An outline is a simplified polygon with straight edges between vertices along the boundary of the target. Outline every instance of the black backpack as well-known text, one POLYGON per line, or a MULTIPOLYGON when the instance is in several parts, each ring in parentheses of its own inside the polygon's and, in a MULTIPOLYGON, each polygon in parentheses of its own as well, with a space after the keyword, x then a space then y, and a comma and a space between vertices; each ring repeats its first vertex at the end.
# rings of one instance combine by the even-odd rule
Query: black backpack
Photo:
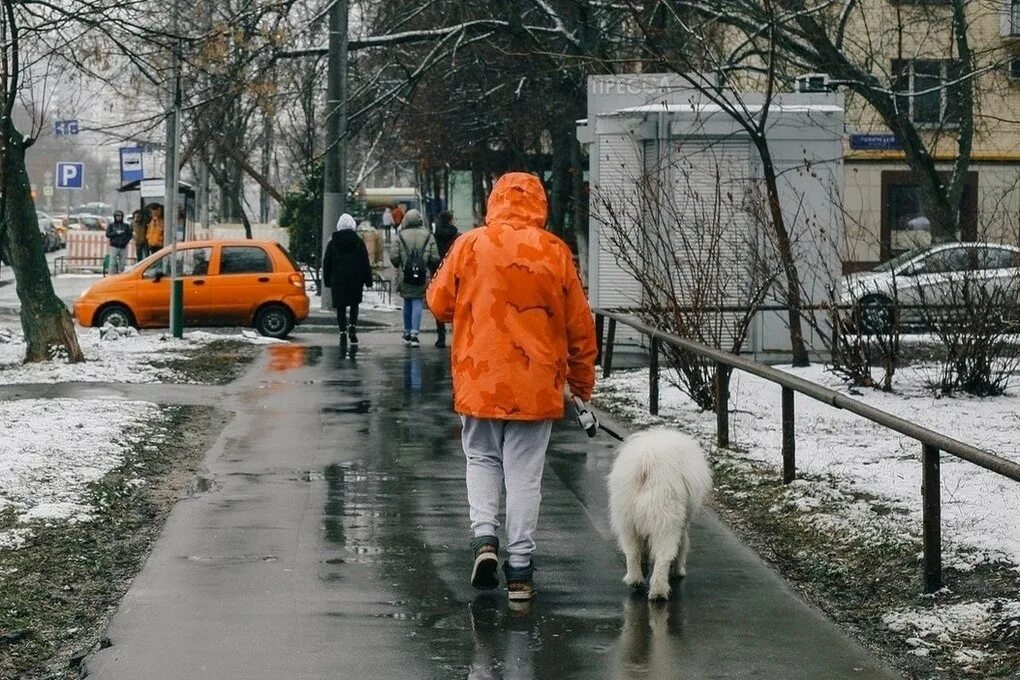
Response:
POLYGON ((411 249, 401 235, 399 239, 409 253, 403 267, 403 280, 406 285, 410 285, 417 286, 426 284, 428 277, 428 268, 424 256, 431 238, 431 234, 428 234, 421 251, 411 249))

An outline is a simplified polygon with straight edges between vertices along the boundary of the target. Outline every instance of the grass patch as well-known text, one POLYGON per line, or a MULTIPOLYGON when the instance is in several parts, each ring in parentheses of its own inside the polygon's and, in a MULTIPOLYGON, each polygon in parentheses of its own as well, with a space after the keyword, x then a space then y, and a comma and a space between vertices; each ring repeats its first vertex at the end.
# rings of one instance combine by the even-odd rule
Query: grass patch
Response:
POLYGON ((20 549, 0 551, 0 677, 30 680, 76 678, 82 657, 102 644, 102 630, 160 532, 172 505, 184 492, 201 463, 203 454, 227 421, 223 413, 207 408, 172 406, 161 409, 161 420, 146 429, 163 433, 174 448, 146 446, 142 437, 122 465, 91 486, 88 499, 96 509, 92 520, 80 522, 37 522, 30 524, 32 535, 20 549))
POLYGON ((158 359, 152 362, 153 367, 169 369, 181 380, 188 383, 220 385, 228 384, 241 376, 252 362, 261 354, 263 347, 235 340, 217 340, 200 347, 183 351, 180 356, 169 359, 158 359))

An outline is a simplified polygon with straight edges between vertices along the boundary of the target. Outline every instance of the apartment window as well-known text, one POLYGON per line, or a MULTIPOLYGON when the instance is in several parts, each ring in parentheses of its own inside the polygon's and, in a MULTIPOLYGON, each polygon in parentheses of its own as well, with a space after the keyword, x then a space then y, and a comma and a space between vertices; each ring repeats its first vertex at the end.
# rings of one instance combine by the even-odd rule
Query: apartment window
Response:
POLYGON ((1010 2, 1007 0, 1007 17, 1004 35, 1009 36, 1020 36, 1020 0, 1013 0, 1010 2))
MULTIPOLYGON (((931 221, 928 216, 919 185, 913 173, 908 171, 882 171, 881 176, 882 210, 881 235, 881 259, 886 260, 909 250, 927 245, 931 242, 931 221)), ((968 172, 964 185, 960 241, 975 241, 977 233, 977 218, 978 172, 968 172)), ((950 179, 948 173, 939 173, 947 183, 950 179)))
POLYGON ((955 126, 959 123, 962 89, 957 82, 963 73, 961 62, 957 60, 893 60, 894 88, 901 94, 898 98, 898 104, 901 109, 909 112, 910 119, 916 124, 922 127, 955 126))

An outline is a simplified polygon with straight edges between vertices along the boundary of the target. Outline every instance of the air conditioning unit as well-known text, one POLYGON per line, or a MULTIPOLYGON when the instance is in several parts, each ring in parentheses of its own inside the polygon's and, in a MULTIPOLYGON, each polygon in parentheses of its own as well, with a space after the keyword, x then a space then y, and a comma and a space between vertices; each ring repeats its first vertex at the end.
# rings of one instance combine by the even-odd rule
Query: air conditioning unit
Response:
POLYGON ((797 88, 797 92, 802 93, 825 93, 831 90, 829 74, 815 73, 810 73, 801 75, 796 77, 797 88))
POLYGON ((1015 83, 1020 83, 1020 57, 1009 60, 1008 66, 1008 76, 1010 80, 1015 83))

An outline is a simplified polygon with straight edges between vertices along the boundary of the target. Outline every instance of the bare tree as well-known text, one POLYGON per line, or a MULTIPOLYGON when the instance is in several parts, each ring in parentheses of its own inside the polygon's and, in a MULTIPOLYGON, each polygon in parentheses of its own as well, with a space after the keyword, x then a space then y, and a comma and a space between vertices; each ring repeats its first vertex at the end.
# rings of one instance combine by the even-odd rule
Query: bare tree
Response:
MULTIPOLYGON (((635 174, 628 184, 637 189, 623 196, 595 188, 593 210, 604 226, 609 249, 622 268, 639 284, 642 298, 636 313, 660 329, 703 344, 736 353, 744 349, 750 326, 782 268, 761 249, 759 208, 742 169, 735 172, 722 157, 715 157, 715 175, 706 181, 684 156, 668 155, 651 170, 635 174)), ((678 386, 704 409, 714 409, 715 365, 681 350, 667 349, 666 353, 679 378, 678 386)))

